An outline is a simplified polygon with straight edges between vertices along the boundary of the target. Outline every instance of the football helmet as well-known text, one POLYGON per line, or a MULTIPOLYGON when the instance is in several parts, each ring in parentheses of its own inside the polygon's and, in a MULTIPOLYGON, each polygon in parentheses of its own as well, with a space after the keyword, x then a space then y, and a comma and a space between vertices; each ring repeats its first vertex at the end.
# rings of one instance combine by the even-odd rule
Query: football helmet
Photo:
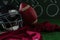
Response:
POLYGON ((18 10, 17 9, 19 8, 15 7, 12 3, 11 5, 6 5, 2 8, 4 9, 1 9, 0 16, 0 27, 1 27, 5 30, 16 30, 20 27, 22 27, 23 21, 22 23, 22 18, 18 10), (21 25, 20 26, 20 24, 21 24, 21 25))

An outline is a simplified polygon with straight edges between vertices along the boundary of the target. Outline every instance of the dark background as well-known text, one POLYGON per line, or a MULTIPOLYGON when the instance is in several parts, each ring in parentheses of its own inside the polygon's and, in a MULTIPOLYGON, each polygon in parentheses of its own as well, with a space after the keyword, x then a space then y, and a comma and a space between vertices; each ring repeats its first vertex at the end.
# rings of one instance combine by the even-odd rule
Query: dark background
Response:
MULTIPOLYGON (((8 0, 8 4, 14 4, 15 6, 18 6, 18 9, 21 2, 25 2, 32 6, 36 11, 37 12, 38 18, 40 19, 40 18, 43 18, 43 19, 59 19, 60 18, 60 1, 59 0, 8 0), (38 5, 37 3, 39 3, 38 5), (47 14, 47 12, 49 13, 47 14), (50 14, 48 15, 48 14, 50 14), (37 5, 37 6, 36 5, 37 5), (35 6, 36 6, 36 7, 35 6), (35 8, 34 8, 35 7, 35 8), (48 8, 48 9, 47 9, 48 8), (57 13, 57 14, 56 13, 57 13), (56 14, 56 15, 55 15, 56 14), (50 16, 49 16, 50 15, 50 16), (54 15, 54 16, 53 16, 54 15)), ((4 2, 3 2, 4 0, 0 0, 0 6, 4 7, 3 6, 5 5, 4 2)))
MULTIPOLYGON (((47 20, 51 22, 52 24, 57 24, 57 25, 60 25, 60 0, 53 0, 53 1, 52 0, 37 0, 40 6, 40 7, 39 6, 35 7, 35 8, 34 7, 35 5, 37 5, 37 2, 35 0, 32 1, 32 0, 8 0, 8 4, 14 4, 16 7, 19 8, 20 3, 25 2, 27 3, 30 5, 35 9, 38 16, 38 22, 44 22, 44 21, 47 21, 47 20), (46 11, 47 7, 48 7, 48 12, 51 15, 55 14, 57 12, 57 15, 54 16, 48 16, 46 11), (57 12, 57 7, 58 7, 58 12, 57 12), (49 5, 52 5, 52 6, 49 6, 49 5), (41 15, 41 12, 42 12, 42 15, 41 15), (40 10, 43 10, 43 11, 40 10), (55 2, 56 1, 56 2, 55 2), (49 7, 48 6, 49 6, 49 7)), ((45 32, 42 33, 42 35, 44 40, 60 40, 60 32, 51 32, 51 33, 48 33, 48 32, 47 33, 45 32)), ((5 4, 3 2, 4 0, 0 0, 0 9, 2 8, 2 10, 5 4)), ((1 10, 0 10, 1 11, 1 10)))
POLYGON ((59 9, 60 9, 60 1, 59 0, 21 0, 19 1, 20 4, 21 2, 25 2, 32 6, 36 10, 38 16, 39 16, 39 18, 45 18, 45 19, 59 19, 60 18, 60 10, 59 9), (56 14, 55 16, 49 16, 48 14, 53 15, 56 14), (38 5, 35 7, 35 5, 38 5), (47 14, 47 12, 49 13, 47 14), (39 4, 36 3, 39 3, 39 4), (48 11, 47 8, 48 8, 48 11), (57 12, 57 15, 56 12, 57 12), (41 12, 43 12, 41 13, 41 12), (48 7, 49 6, 49 7, 48 7), (34 7, 35 7, 35 8, 34 7), (58 8, 57 7, 58 7, 58 8), (47 11, 47 12, 46 11, 47 11), (57 12, 58 11, 58 12, 57 12), (42 14, 42 15, 41 15, 42 14))

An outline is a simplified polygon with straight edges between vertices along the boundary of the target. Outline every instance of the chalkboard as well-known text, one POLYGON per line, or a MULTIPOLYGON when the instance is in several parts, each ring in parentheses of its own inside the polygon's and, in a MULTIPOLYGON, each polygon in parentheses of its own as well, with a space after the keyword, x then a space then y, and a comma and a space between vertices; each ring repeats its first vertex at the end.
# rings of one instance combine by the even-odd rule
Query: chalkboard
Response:
MULTIPOLYGON (((47 18, 52 19, 53 18, 57 19, 58 18, 59 20, 60 16, 60 0, 9 0, 9 5, 10 3, 13 4, 14 3, 18 8, 20 4, 20 3, 25 2, 32 6, 36 11, 37 14, 39 18, 45 18, 46 19, 47 18)), ((0 1, 0 3, 0 4, 3 3, 1 1, 3 1, 3 0, 0 1)))
POLYGON ((59 20, 60 16, 60 0, 25 0, 23 1, 23 0, 19 2, 25 2, 31 5, 36 11, 39 18, 44 18, 47 19, 45 18, 53 19, 51 18, 57 19, 58 18, 59 20))

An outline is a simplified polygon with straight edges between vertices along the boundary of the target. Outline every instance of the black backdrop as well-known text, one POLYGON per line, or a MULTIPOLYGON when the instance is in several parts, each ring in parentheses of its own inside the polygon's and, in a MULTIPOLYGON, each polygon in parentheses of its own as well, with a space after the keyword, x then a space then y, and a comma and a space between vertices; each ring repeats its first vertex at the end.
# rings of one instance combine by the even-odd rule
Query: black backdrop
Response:
POLYGON ((60 0, 21 0, 18 2, 22 3, 20 2, 25 2, 32 6, 36 11, 39 18, 44 18, 47 19, 45 18, 49 19, 53 19, 51 18, 55 19, 59 19, 60 17, 60 0))
MULTIPOLYGON (((13 4, 19 7, 19 6, 21 2, 25 2, 32 6, 36 11, 39 18, 44 18, 47 19, 45 18, 50 19, 54 18, 57 19, 58 18, 59 20, 60 16, 60 9, 59 11, 60 7, 60 0, 8 0, 9 2, 7 3, 12 4, 13 4)), ((3 3, 4 2, 1 2, 5 0, 1 0, 0 3, 0 5, 4 6, 2 5, 3 3)))

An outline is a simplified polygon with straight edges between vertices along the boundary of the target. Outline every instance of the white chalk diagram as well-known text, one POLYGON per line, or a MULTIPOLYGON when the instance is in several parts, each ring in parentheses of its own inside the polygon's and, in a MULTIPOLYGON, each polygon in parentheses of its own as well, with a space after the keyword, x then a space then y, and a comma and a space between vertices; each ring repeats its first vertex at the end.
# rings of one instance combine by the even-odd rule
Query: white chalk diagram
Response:
MULTIPOLYGON (((53 17, 54 17, 58 14, 59 10, 59 9, 58 5, 54 4, 52 0, 49 1, 53 3, 51 4, 49 4, 46 9, 46 12, 48 16, 53 17), (57 9, 56 13, 55 13, 52 15, 51 16, 48 12, 49 7, 52 7, 50 6, 55 6, 57 9)), ((56 2, 58 1, 54 0, 55 3, 58 3, 56 2)))
MULTIPOLYGON (((33 8, 35 9, 35 8, 40 7, 41 12, 40 10, 38 17, 40 17, 43 13, 43 8, 39 3, 37 0, 31 0, 31 2, 35 3, 36 1, 36 5, 32 4, 33 8)), ((30 0, 25 1, 28 2, 30 0)), ((40 8, 37 9, 38 10, 40 8)))
MULTIPOLYGON (((53 3, 53 0, 49 0, 49 1, 52 3, 48 5, 46 9, 46 14, 50 17, 54 17, 58 14, 59 10, 59 8, 57 4, 56 6, 57 1, 55 0, 54 1, 53 3), (52 15, 51 16, 48 12, 48 10, 51 6, 55 6, 57 9, 56 13, 55 13, 52 15), (55 3, 54 4, 54 2, 55 2, 55 3)), ((43 11, 44 11, 42 6, 41 6, 37 0, 31 0, 34 4, 36 1, 36 5, 32 4, 33 8, 34 8, 40 7, 41 9, 41 13, 40 11, 38 16, 39 18, 42 14, 43 16, 43 11)), ((26 0, 27 3, 29 0, 26 0)), ((47 0, 43 1, 46 2, 47 0)))
POLYGON ((48 16, 53 17, 57 15, 59 11, 59 7, 55 4, 49 4, 46 9, 46 12, 48 16), (52 15, 49 14, 48 10, 50 6, 54 6, 53 5, 57 7, 57 9, 56 13, 55 13, 52 15))
MULTIPOLYGON (((59 10, 59 6, 57 4, 56 6, 57 0, 49 0, 51 2, 51 4, 47 5, 46 9, 44 10, 46 10, 46 14, 50 17, 54 17, 58 14, 59 10), (55 6, 57 9, 57 11, 53 14, 52 15, 48 13, 50 12, 48 10, 51 6, 55 6)), ((34 9, 37 8, 39 8, 36 10, 40 9, 38 10, 42 10, 40 11, 41 12, 37 11, 38 12, 40 13, 37 13, 39 18, 41 16, 45 13, 43 13, 44 9, 42 8, 45 8, 41 5, 40 5, 38 0, 26 0, 27 3, 30 1, 33 3, 31 4, 34 9), (35 4, 37 5, 34 5, 35 4)), ((19 5, 19 1, 15 0, 12 0, 11 1, 12 4, 14 1, 16 2, 17 5, 18 3, 17 8, 19 5)), ((48 0, 45 0, 44 2, 46 3, 48 0)), ((3 2, 6 4, 8 3, 3 2)), ((6 2, 7 2, 7 1, 6 0, 6 2)))

